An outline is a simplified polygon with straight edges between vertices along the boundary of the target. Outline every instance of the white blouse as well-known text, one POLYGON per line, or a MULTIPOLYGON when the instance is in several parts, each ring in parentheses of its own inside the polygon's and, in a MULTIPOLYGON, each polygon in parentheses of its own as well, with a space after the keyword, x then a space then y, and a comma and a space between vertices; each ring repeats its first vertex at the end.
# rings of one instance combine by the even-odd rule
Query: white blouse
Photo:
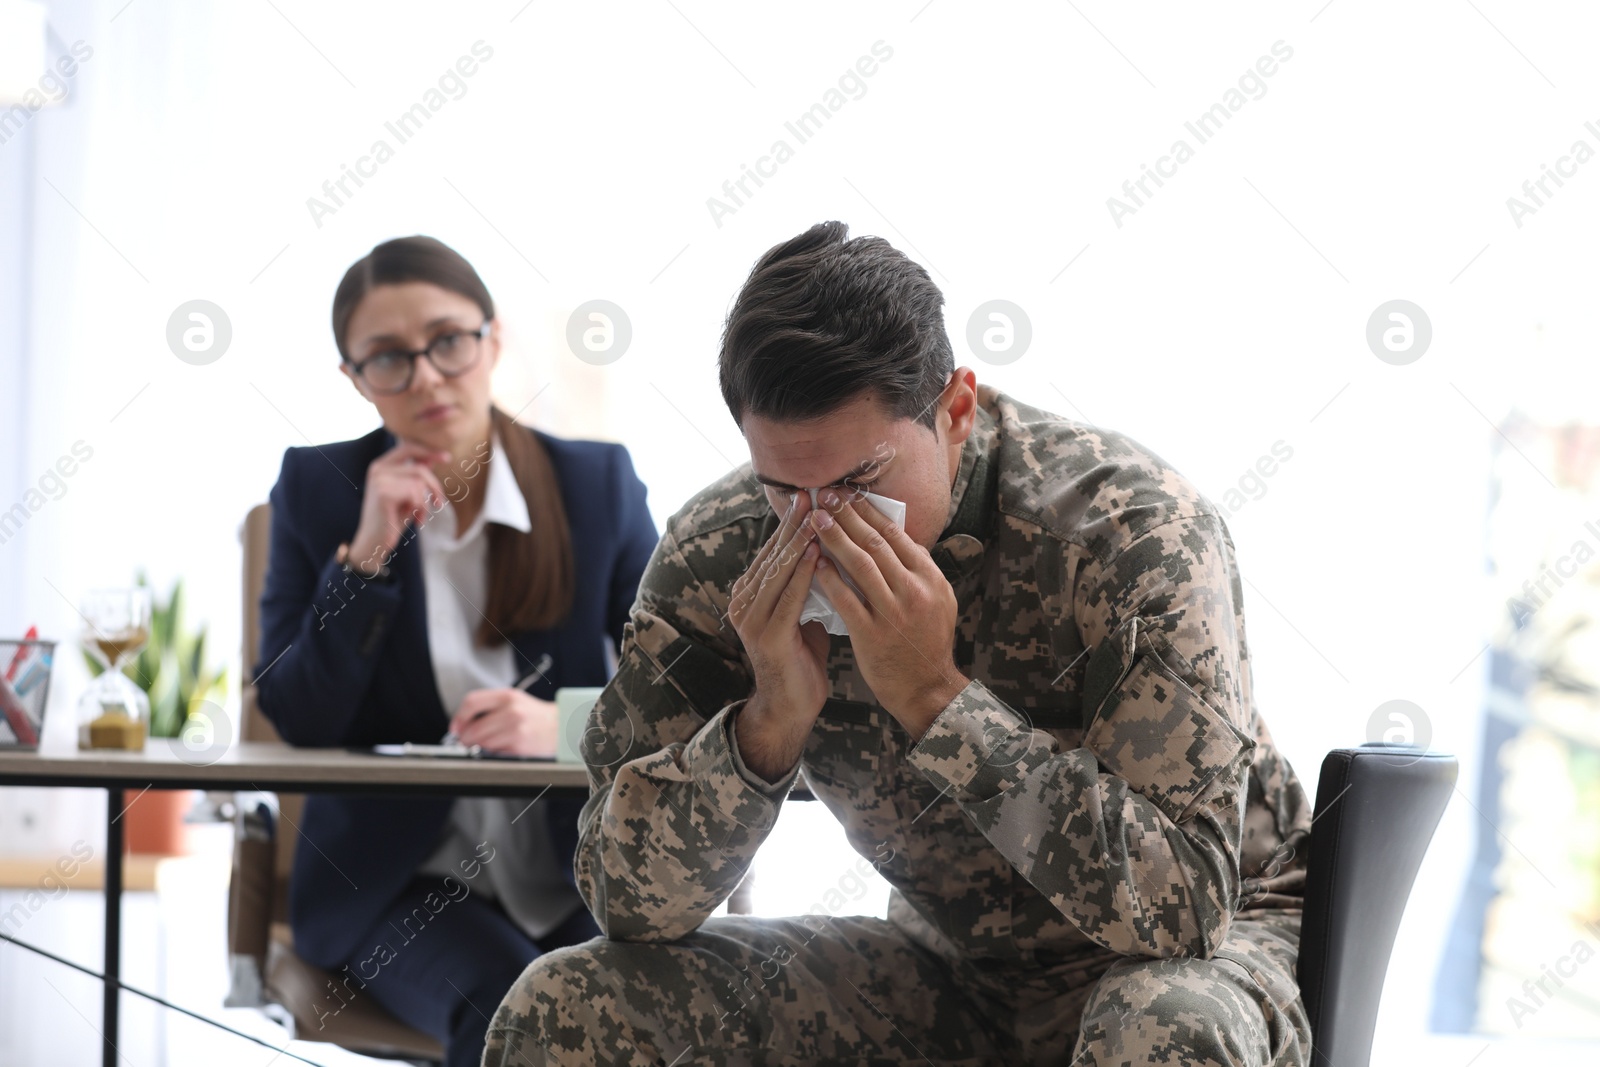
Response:
MULTIPOLYGON (((498 435, 492 440, 482 508, 469 528, 457 536, 457 517, 450 502, 423 524, 418 535, 426 607, 428 643, 435 682, 447 716, 454 714, 466 694, 476 689, 509 687, 517 681, 515 652, 508 642, 484 648, 473 637, 483 621, 489 583, 487 523, 495 522, 527 533, 531 527, 526 501, 502 454, 498 435)), ((417 869, 417 875, 461 875, 460 860, 479 859, 478 845, 486 841, 495 851, 470 888, 498 901, 512 919, 534 941, 546 935, 584 904, 580 895, 564 878, 549 835, 544 804, 513 797, 458 797, 434 853, 417 869)))

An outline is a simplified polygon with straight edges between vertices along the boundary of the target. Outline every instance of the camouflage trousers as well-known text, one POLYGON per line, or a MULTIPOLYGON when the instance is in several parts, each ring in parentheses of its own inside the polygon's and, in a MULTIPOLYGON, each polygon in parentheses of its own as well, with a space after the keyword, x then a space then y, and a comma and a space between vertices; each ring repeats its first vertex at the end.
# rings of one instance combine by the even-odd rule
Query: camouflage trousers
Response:
POLYGON ((1302 1067, 1310 1061, 1310 1032, 1294 975, 1299 926, 1298 912, 1276 912, 1236 920, 1225 943, 1210 960, 1129 958, 1100 950, 1051 967, 981 969, 972 962, 939 956, 884 919, 869 917, 713 918, 679 941, 648 943, 596 939, 545 954, 531 964, 507 994, 488 1028, 484 1067, 597 1064, 939 1064, 1168 1065, 1172 1067, 1302 1067))

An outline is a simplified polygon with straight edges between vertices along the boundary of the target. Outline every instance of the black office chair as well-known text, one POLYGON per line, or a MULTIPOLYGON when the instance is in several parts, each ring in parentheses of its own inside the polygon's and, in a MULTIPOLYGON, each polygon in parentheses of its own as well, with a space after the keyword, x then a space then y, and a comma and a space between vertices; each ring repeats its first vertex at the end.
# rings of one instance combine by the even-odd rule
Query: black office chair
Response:
POLYGON ((1369 743, 1357 748, 1330 751, 1322 765, 1312 828, 1297 975, 1313 1034, 1313 1067, 1368 1067, 1378 1008, 1395 936, 1416 875, 1458 775, 1456 758, 1403 745, 1369 743))

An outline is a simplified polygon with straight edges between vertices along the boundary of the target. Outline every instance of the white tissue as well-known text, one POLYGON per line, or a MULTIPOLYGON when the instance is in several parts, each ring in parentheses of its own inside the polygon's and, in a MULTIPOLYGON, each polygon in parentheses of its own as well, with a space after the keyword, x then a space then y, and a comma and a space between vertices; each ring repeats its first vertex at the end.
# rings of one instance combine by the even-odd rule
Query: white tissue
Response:
MULTIPOLYGON (((807 600, 800 617, 800 622, 817 621, 822 623, 826 631, 836 636, 848 636, 848 629, 844 620, 836 611, 815 575, 808 593, 807 600)), ((864 498, 893 521, 903 526, 906 509, 906 503, 869 492, 863 492, 864 498)), ((841 568, 836 571, 852 589, 858 589, 841 568)), ((819 543, 823 557, 834 560, 833 554, 819 543)), ((816 490, 808 490, 816 507, 816 490)))

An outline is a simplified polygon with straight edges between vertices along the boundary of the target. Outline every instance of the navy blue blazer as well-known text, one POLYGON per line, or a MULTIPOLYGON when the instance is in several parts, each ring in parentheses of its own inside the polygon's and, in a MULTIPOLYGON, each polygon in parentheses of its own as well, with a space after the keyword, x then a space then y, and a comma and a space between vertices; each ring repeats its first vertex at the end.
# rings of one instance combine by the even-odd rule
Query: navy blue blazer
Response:
MULTIPOLYGON (((254 672, 260 707, 290 745, 353 746, 405 742, 438 743, 450 717, 440 700, 431 667, 420 556, 412 526, 391 562, 392 584, 347 581, 333 555, 356 531, 368 465, 396 443, 382 428, 359 439, 324 446, 288 448, 270 498, 272 513, 269 566, 260 603, 261 645, 254 672)), ((552 663, 529 693, 549 701, 559 686, 603 686, 609 679, 604 642, 618 652, 639 581, 659 536, 646 506, 646 491, 623 445, 564 439, 524 427, 538 437, 550 455, 568 517, 576 576, 572 611, 554 629, 509 633, 520 678, 548 654, 552 663)), ((437 845, 454 798, 393 795, 310 795, 298 830, 296 846, 288 912, 298 955, 323 967, 341 967, 359 947, 356 941, 392 902, 437 845)), ((552 833, 570 880, 581 800, 546 797, 552 833)))

